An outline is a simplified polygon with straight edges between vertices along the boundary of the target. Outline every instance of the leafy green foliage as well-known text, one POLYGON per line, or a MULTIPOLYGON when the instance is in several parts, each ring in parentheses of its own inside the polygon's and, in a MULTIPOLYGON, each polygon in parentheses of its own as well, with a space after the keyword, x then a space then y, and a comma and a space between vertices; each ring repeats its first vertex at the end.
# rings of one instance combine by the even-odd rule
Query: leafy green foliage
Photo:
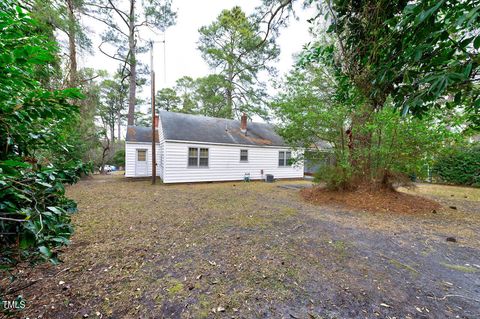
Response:
POLYGON ((440 107, 444 102, 441 97, 448 95, 454 96, 455 100, 447 104, 448 107, 459 106, 465 107, 467 111, 473 111, 473 106, 480 107, 478 99, 478 86, 474 90, 474 81, 478 74, 479 66, 479 47, 474 45, 474 40, 479 36, 478 27, 480 20, 479 1, 434 1, 430 0, 410 3, 404 7, 400 16, 387 22, 396 28, 389 33, 402 40, 393 41, 384 49, 382 66, 379 70, 379 75, 386 74, 388 69, 393 74, 390 80, 387 76, 383 82, 400 82, 399 87, 394 89, 393 94, 396 104, 411 108, 414 113, 422 112, 432 106, 440 107), (387 55, 400 49, 401 53, 387 61, 387 55), (395 74, 402 75, 401 80, 394 80, 395 74))
POLYGON ((112 158, 111 163, 112 164, 118 167, 125 167, 125 149, 120 149, 122 150, 117 150, 112 158))
POLYGON ((192 77, 185 76, 176 80, 175 90, 177 94, 180 99, 181 106, 179 111, 185 113, 194 113, 198 107, 197 102, 195 95, 196 86, 196 82, 192 77))
MULTIPOLYGON (((388 97, 392 97, 395 107, 402 109, 404 113, 409 111, 419 115, 433 107, 460 107, 471 114, 469 125, 478 125, 479 92, 478 81, 479 64, 478 28, 480 17, 478 2, 473 0, 461 1, 430 0, 416 1, 399 1, 373 0, 360 2, 342 1, 327 2, 320 12, 330 21, 327 31, 337 40, 328 46, 334 51, 333 61, 364 95, 371 109, 381 108, 388 97), (448 95, 453 99, 444 99, 448 95)), ((316 61, 322 50, 322 46, 313 45, 311 51, 304 58, 308 61, 316 61)))
MULTIPOLYGON (((115 139, 115 129, 116 125, 120 126, 124 117, 122 113, 127 107, 128 86, 122 82, 120 71, 117 71, 113 78, 109 78, 103 79, 98 85, 100 102, 98 105, 96 114, 100 119, 103 125, 102 128, 103 129, 110 134, 110 138, 114 143, 115 139)), ((104 137, 105 134, 99 134, 104 137)), ((120 139, 120 136, 116 137, 120 139)))
MULTIPOLYGON (((357 178, 359 169, 363 175, 368 171, 367 180, 376 185, 390 186, 395 183, 408 181, 408 175, 414 174, 424 178, 428 173, 426 167, 432 163, 436 155, 445 143, 455 142, 460 136, 459 132, 465 119, 462 113, 448 112, 444 110, 430 110, 421 118, 408 114, 403 115, 395 108, 390 100, 386 101, 384 107, 370 115, 362 126, 355 126, 356 134, 369 137, 370 143, 363 145, 354 140, 348 130, 355 118, 355 112, 364 101, 362 95, 335 67, 322 62, 292 71, 279 88, 283 91, 274 101, 271 106, 282 123, 279 129, 280 134, 291 144, 307 150, 304 158, 314 164, 323 163, 326 156, 335 159, 326 165, 321 165, 315 179, 326 182, 328 187, 335 189, 354 189, 360 182, 357 178)), ((324 51, 323 59, 329 59, 330 53, 324 51)))
POLYGON ((92 44, 91 40, 86 32, 88 29, 83 26, 80 19, 73 19, 69 14, 69 6, 71 5, 75 14, 81 14, 85 9, 85 1, 81 0, 53 0, 45 1, 36 0, 32 1, 24 2, 24 5, 30 13, 31 17, 38 22, 42 31, 51 29, 51 39, 54 39, 53 31, 56 29, 68 33, 73 31, 76 40, 76 44, 79 49, 89 52, 92 48, 92 44))
POLYGON ((158 91, 156 97, 157 104, 158 108, 172 111, 190 114, 203 114, 201 115, 223 118, 232 118, 233 114, 231 109, 226 102, 228 94, 226 87, 230 86, 222 74, 211 74, 206 76, 195 79, 187 77, 180 78, 177 82, 175 88, 165 88, 158 91))
POLYGON ((211 74, 204 77, 198 78, 196 81, 196 89, 195 96, 198 103, 198 113, 206 116, 210 116, 222 118, 232 118, 232 111, 225 102, 227 97, 226 88, 228 84, 222 75, 215 74, 211 74))
POLYGON ((99 71, 89 68, 84 68, 78 73, 79 78, 84 80, 80 82, 79 88, 85 96, 81 101, 78 101, 80 116, 80 118, 75 127, 75 132, 72 132, 70 136, 76 138, 76 141, 71 143, 76 145, 75 151, 79 152, 72 157, 80 158, 85 162, 91 162, 95 160, 94 154, 92 154, 92 150, 98 147, 100 142, 95 118, 99 112, 99 109, 101 105, 101 82, 96 80, 98 76, 105 76, 105 71, 99 71))
POLYGON ((464 147, 452 148, 448 149, 435 160, 432 170, 432 173, 439 181, 452 184, 480 187, 480 145, 468 145, 464 147))
POLYGON ((156 104, 158 108, 166 110, 175 112, 179 110, 180 108, 181 99, 180 98, 175 90, 171 88, 165 88, 158 90, 155 98, 156 100, 156 104))
POLYGON ((352 172, 350 165, 338 165, 337 163, 334 165, 320 165, 319 169, 314 175, 314 182, 325 182, 328 189, 333 190, 349 190, 354 189, 351 182, 352 172))
MULTIPOLYGON (((325 110, 332 109, 331 114, 339 123, 331 128, 319 129, 312 126, 310 132, 303 131, 303 135, 324 136, 338 130, 343 141, 342 148, 349 154, 339 153, 342 165, 351 167, 351 183, 390 185, 402 175, 417 172, 421 163, 429 163, 443 145, 452 142, 456 134, 462 131, 469 134, 478 127, 479 97, 478 79, 479 65, 478 48, 475 44, 480 18, 477 1, 437 1, 433 0, 411 1, 388 1, 384 0, 354 1, 335 0, 323 2, 319 7, 319 31, 326 24, 326 29, 302 56, 300 67, 305 68, 320 65, 328 69, 327 75, 335 81, 331 90, 322 89, 312 95, 321 97, 320 114, 325 114, 325 110), (327 97, 336 102, 328 106, 323 102, 327 97)), ((328 115, 322 115, 321 119, 330 124, 328 115)), ((306 117, 304 113, 298 112, 297 118, 306 117)), ((302 124, 296 119, 297 129, 302 128, 302 124)), ((334 141, 335 150, 339 149, 338 141, 334 141)))
POLYGON ((218 70, 218 75, 222 76, 223 80, 227 110, 223 113, 229 114, 229 118, 240 115, 244 111, 252 114, 267 115, 262 107, 266 98, 265 85, 258 80, 258 73, 264 71, 274 74, 274 69, 268 66, 268 62, 276 59, 280 53, 273 37, 263 42, 262 33, 259 26, 254 17, 247 17, 238 5, 230 10, 223 10, 213 23, 200 29, 200 40, 199 49, 205 59, 212 69, 218 70))
POLYGON ((0 266, 7 269, 24 259, 35 260, 40 257, 57 263, 55 247, 66 244, 73 230, 70 224, 70 214, 76 210, 76 204, 65 197, 64 183, 75 183, 81 175, 87 173, 90 168, 77 159, 76 144, 71 144, 71 133, 78 120, 78 108, 69 102, 83 97, 77 89, 59 90, 50 90, 45 88, 37 77, 40 70, 48 65, 55 57, 57 46, 34 28, 37 22, 29 17, 14 1, 6 1, 1 4, 0 17, 0 78, 0 234, 0 244, 2 248, 0 255, 0 266))

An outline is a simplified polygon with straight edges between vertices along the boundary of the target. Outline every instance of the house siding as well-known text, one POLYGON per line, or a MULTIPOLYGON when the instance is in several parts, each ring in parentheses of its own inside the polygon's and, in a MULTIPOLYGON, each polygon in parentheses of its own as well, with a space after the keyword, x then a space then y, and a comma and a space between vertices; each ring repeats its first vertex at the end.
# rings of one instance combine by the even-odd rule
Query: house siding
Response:
MULTIPOLYGON (((125 177, 139 177, 152 176, 152 172, 151 143, 131 142, 126 141, 125 146, 125 177), (136 171, 136 157, 137 149, 147 149, 147 175, 138 175, 136 171)), ((162 126, 161 121, 158 121, 158 133, 159 143, 156 144, 156 160, 157 164, 156 175, 163 179, 164 175, 164 146, 164 135, 162 126)))
MULTIPOLYGON (((141 177, 152 176, 151 153, 151 143, 125 142, 125 177, 141 177), (141 175, 137 174, 136 169, 136 159, 137 149, 147 149, 147 175, 141 175)), ((160 165, 160 160, 163 155, 163 143, 157 143, 156 146, 157 173, 157 175, 163 179, 163 169, 160 165)))
MULTIPOLYGON (((166 140, 164 144, 164 152, 167 156, 164 157, 164 168, 163 183, 170 183, 240 180, 244 179, 245 173, 250 173, 250 179, 260 179, 264 178, 266 174, 273 174, 275 178, 303 178, 303 163, 298 163, 290 167, 278 167, 279 150, 290 150, 286 147, 262 147, 235 145, 200 144, 183 142, 174 142, 166 140), (188 147, 209 148, 209 164, 208 168, 193 167, 188 167, 188 147), (240 162, 240 150, 248 149, 248 162, 240 162), (263 169, 263 177, 260 171, 263 169)), ((292 153, 294 156, 299 154, 292 153)))
POLYGON ((157 176, 159 176, 163 181, 164 175, 164 164, 163 166, 165 153, 164 150, 164 143, 165 145, 164 134, 161 120, 159 117, 158 124, 158 131, 159 143, 156 147, 157 153, 156 159, 157 163, 157 176))

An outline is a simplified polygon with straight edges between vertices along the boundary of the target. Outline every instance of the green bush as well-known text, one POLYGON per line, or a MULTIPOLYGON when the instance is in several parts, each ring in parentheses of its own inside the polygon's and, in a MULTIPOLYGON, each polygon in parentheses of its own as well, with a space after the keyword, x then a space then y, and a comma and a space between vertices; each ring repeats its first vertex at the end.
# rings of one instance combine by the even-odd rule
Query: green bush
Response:
POLYGON ((331 190, 353 190, 354 188, 351 182, 353 170, 348 158, 339 156, 336 159, 333 153, 322 153, 317 156, 318 169, 314 176, 314 183, 322 182, 326 183, 326 187, 331 190))
POLYGON ((341 167, 337 166, 329 165, 323 165, 314 175, 314 183, 325 182, 328 189, 333 190, 352 190, 353 188, 351 182, 351 169, 345 169, 341 167))
POLYGON ((125 165, 125 150, 124 149, 116 151, 111 161, 112 164, 118 167, 124 167, 125 165))
POLYGON ((73 128, 79 124, 79 109, 70 102, 83 97, 77 89, 55 90, 42 84, 48 80, 47 72, 59 48, 44 35, 35 31, 36 21, 23 11, 16 1, 7 0, 0 3, 0 75, 0 147, 0 276, 3 277, 5 272, 13 276, 12 270, 22 261, 36 262, 42 259, 57 263, 56 247, 67 244, 73 230, 69 217, 76 209, 76 203, 65 196, 64 184, 72 184, 91 170, 91 166, 83 164, 78 157, 78 141, 73 133, 73 128))
POLYGON ((456 148, 450 149, 439 157, 434 164, 432 171, 433 176, 441 182, 452 184, 480 187, 480 144, 476 144, 468 147, 456 148))
POLYGON ((0 208, 2 215, 0 222, 0 232, 5 235, 0 238, 0 243, 3 249, 0 255, 0 265, 7 268, 15 266, 17 262, 27 259, 34 262, 39 259, 47 259, 54 263, 59 262, 53 248, 58 246, 68 244, 70 235, 74 232, 70 222, 70 214, 76 212, 76 203, 65 196, 64 184, 72 184, 78 181, 80 175, 88 173, 92 168, 79 161, 72 161, 61 166, 49 164, 45 166, 38 164, 31 164, 18 160, 0 161, 0 185, 2 189, 0 196, 0 208))

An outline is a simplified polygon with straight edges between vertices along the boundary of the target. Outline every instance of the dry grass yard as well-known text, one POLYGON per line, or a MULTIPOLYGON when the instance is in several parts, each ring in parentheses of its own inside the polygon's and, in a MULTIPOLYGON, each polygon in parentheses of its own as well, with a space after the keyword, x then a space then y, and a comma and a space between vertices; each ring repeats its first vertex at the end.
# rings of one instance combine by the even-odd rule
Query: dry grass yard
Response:
POLYGON ((119 176, 97 176, 69 188, 68 195, 79 202, 79 213, 73 218, 76 229, 71 246, 64 248, 61 256, 63 263, 57 266, 43 265, 33 271, 26 269, 17 282, 24 284, 34 280, 39 280, 22 292, 28 306, 21 314, 33 318, 273 318, 480 318, 480 190, 445 186, 420 185, 416 190, 403 190, 438 202, 443 206, 434 212, 404 214, 397 212, 368 212, 325 203, 312 204, 305 201, 296 188, 286 189, 277 186, 308 183, 303 181, 287 181, 270 184, 259 182, 245 183, 241 182, 150 186, 150 181, 132 181, 119 176))

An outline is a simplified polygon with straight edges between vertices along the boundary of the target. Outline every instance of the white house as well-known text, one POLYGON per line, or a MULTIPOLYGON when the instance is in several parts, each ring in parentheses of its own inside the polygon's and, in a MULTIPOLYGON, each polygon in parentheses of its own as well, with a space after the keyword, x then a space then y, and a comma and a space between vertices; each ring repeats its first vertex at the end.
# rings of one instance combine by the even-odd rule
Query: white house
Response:
MULTIPOLYGON (((243 180, 247 173, 251 179, 265 179, 267 174, 273 174, 275 179, 290 178, 303 178, 304 170, 303 163, 292 164, 290 159, 298 154, 293 151, 275 131, 272 125, 265 123, 247 122, 247 116, 243 115, 241 121, 161 111, 155 124, 158 136, 156 146, 157 175, 166 183, 197 182, 243 180)), ((129 126, 127 130, 125 151, 126 155, 125 177, 145 177, 152 175, 151 154, 152 132, 150 127, 129 126)))

